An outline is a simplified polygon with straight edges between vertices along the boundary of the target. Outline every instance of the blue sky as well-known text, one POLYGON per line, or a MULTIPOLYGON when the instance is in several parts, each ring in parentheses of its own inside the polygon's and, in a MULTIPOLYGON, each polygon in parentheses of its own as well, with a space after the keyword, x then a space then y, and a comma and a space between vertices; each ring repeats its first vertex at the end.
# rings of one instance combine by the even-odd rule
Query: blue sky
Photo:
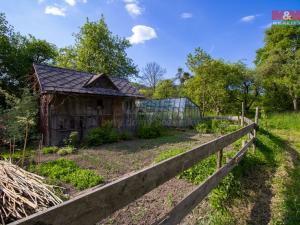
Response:
POLYGON ((79 27, 84 23, 87 17, 91 20, 99 19, 101 14, 105 16, 107 24, 112 32, 121 36, 129 38, 133 45, 128 50, 128 54, 141 69, 148 62, 155 61, 167 69, 166 78, 174 76, 179 66, 185 68, 186 56, 197 47, 201 47, 214 57, 233 62, 242 60, 252 67, 256 49, 262 47, 265 29, 271 22, 271 16, 272 10, 295 10, 300 8, 299 0, 217 0, 106 0, 0 0, 0 11, 5 13, 10 24, 23 34, 30 34, 53 43, 59 47, 63 47, 75 43, 72 34, 78 32, 79 27))

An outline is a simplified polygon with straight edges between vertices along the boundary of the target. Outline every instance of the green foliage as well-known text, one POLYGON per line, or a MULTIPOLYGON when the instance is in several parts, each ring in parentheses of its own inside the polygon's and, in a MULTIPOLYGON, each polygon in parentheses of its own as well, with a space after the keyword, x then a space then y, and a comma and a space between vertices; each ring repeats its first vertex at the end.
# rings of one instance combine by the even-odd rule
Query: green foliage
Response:
POLYGON ((263 48, 257 50, 256 61, 257 70, 259 77, 259 79, 263 81, 263 85, 266 94, 263 102, 264 106, 270 110, 284 110, 291 109, 293 104, 293 109, 297 111, 297 105, 300 92, 300 53, 299 42, 296 37, 300 35, 300 30, 299 26, 273 26, 266 31, 265 36, 265 44, 263 48))
POLYGON ((222 134, 229 133, 233 132, 239 129, 241 127, 237 124, 235 124, 231 121, 225 120, 219 120, 215 119, 209 120, 210 119, 206 119, 204 120, 203 120, 195 126, 195 128, 198 132, 202 134, 205 133, 218 133, 222 134))
POLYGON ((31 170, 43 176, 45 176, 53 180, 58 180, 63 182, 70 183, 78 189, 82 190, 99 184, 103 182, 103 177, 99 176, 94 172, 90 170, 80 168, 76 165, 74 161, 69 160, 63 158, 56 160, 40 164, 41 165, 31 166, 31 170))
POLYGON ((182 153, 186 151, 182 149, 169 149, 169 150, 162 152, 155 158, 154 162, 157 163, 165 160, 172 157, 182 153))
POLYGON ((124 132, 120 132, 119 135, 119 139, 122 140, 132 140, 133 138, 133 136, 130 132, 126 131, 122 131, 124 132))
POLYGON ((153 94, 153 98, 158 99, 169 98, 176 97, 177 95, 177 91, 176 87, 173 82, 172 80, 168 79, 166 80, 159 81, 157 85, 153 94))
POLYGON ((101 127, 93 128, 88 131, 88 133, 85 138, 85 143, 89 146, 98 146, 102 144, 108 143, 112 143, 118 141, 119 137, 118 138, 118 134, 114 129, 111 122, 108 122, 101 127))
POLYGON ((54 146, 51 146, 47 147, 43 147, 42 149, 42 153, 44 154, 48 154, 55 153, 60 149, 58 147, 54 146))
POLYGON ((138 137, 148 139, 160 137, 162 135, 163 127, 160 121, 161 120, 155 119, 149 123, 145 122, 139 125, 137 132, 138 137))
POLYGON ((204 120, 202 121, 196 125, 195 129, 197 129, 195 130, 201 134, 204 134, 212 132, 211 131, 211 126, 208 122, 210 121, 204 120))
POLYGON ((63 147, 58 150, 57 153, 58 154, 64 156, 62 155, 72 154, 74 152, 75 148, 72 146, 65 146, 67 147, 63 147))
POLYGON ((127 77, 133 75, 137 75, 138 71, 132 60, 127 56, 126 49, 130 47, 130 44, 128 40, 112 34, 105 22, 103 15, 100 20, 95 22, 92 22, 87 19, 85 23, 80 29, 79 33, 75 34, 75 46, 71 46, 60 50, 60 54, 57 60, 57 65, 75 69, 92 73, 104 73, 110 75, 127 77))
MULTIPOLYGON (((9 25, 4 14, 0 12, 0 77, 1 81, 0 84, 0 88, 6 91, 10 94, 20 98, 22 94, 22 88, 30 86, 31 82, 27 82, 30 80, 30 75, 32 71, 32 63, 44 63, 51 62, 56 56, 56 47, 44 40, 40 40, 30 35, 28 36, 23 36, 19 33, 15 31, 13 27, 9 25)), ((6 97, 0 93, 0 104, 7 108, 6 97)))
POLYGON ((75 147, 78 145, 79 141, 79 135, 77 131, 74 131, 70 133, 68 141, 68 145, 75 147))
POLYGON ((228 63, 222 60, 214 59, 201 49, 197 48, 194 53, 188 55, 187 64, 189 68, 193 73, 193 77, 185 81, 181 91, 185 95, 187 96, 200 106, 203 113, 238 113, 242 102, 245 102, 245 109, 249 110, 252 105, 257 99, 259 95, 260 86, 253 71, 247 68, 246 65, 241 62, 233 63, 228 63))
POLYGON ((215 171, 216 165, 216 156, 214 155, 211 156, 201 161, 194 166, 187 170, 186 170, 180 174, 180 178, 183 178, 188 180, 193 183, 198 184, 199 184, 202 182, 215 171))
MULTIPOLYGON (((5 111, 4 117, 6 118, 4 122, 5 124, 6 130, 5 134, 7 139, 11 139, 15 138, 16 141, 22 141, 24 138, 25 129, 27 128, 30 130, 36 123, 36 117, 38 109, 36 96, 32 95, 28 89, 23 89, 23 93, 21 98, 16 98, 10 99, 9 104, 10 108, 5 111)), ((35 130, 31 130, 32 132, 35 130)))

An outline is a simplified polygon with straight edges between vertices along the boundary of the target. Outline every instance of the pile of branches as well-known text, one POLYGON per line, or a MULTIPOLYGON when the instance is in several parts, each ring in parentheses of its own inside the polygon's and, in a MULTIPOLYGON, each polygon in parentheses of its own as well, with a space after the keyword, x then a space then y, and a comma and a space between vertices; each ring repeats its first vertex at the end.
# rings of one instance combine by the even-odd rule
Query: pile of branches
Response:
POLYGON ((25 217, 49 207, 62 203, 62 200, 56 196, 53 192, 53 186, 43 183, 44 178, 35 174, 28 172, 13 164, 9 162, 5 161, 0 161, 0 224, 6 224, 25 217))

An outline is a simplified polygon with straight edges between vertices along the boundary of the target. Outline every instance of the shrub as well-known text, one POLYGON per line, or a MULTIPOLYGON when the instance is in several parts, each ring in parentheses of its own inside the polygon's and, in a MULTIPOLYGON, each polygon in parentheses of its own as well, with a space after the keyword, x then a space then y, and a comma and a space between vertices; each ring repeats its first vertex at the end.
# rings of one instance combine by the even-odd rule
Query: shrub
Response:
POLYGON ((119 139, 122 140, 132 140, 133 138, 132 134, 130 132, 124 131, 125 132, 121 132, 119 135, 119 139))
POLYGON ((171 149, 160 153, 155 159, 154 161, 157 163, 165 160, 172 157, 180 154, 184 152, 186 152, 182 149, 171 149))
POLYGON ((197 132, 201 133, 201 134, 205 133, 209 133, 210 131, 209 125, 206 123, 199 123, 195 126, 197 127, 195 128, 197 132))
POLYGON ((113 128, 111 123, 107 123, 100 127, 90 129, 85 139, 85 143, 89 146, 96 146, 107 143, 112 143, 118 141, 118 134, 113 128))
POLYGON ((74 147, 76 147, 78 145, 79 141, 79 135, 77 131, 74 131, 70 133, 68 141, 68 145, 70 145, 74 147))
POLYGON ((42 153, 44 154, 48 154, 55 153, 60 149, 58 147, 54 146, 51 146, 47 147, 43 147, 42 149, 42 153))
POLYGON ((197 124, 195 128, 199 133, 220 133, 222 134, 232 132, 238 129, 239 127, 240 126, 236 124, 232 124, 232 122, 227 120, 221 120, 214 119, 210 120, 204 120, 197 124))
POLYGON ((74 148, 73 146, 65 146, 67 147, 60 148, 57 152, 57 154, 61 155, 65 155, 73 153, 75 149, 74 148))
POLYGON ((50 178, 50 180, 55 181, 57 180, 72 184, 75 188, 82 190, 99 184, 103 182, 103 177, 98 175, 93 171, 79 168, 74 161, 62 158, 60 159, 44 163, 30 168, 31 171, 36 172, 41 175, 50 178))
POLYGON ((138 137, 148 139, 160 137, 162 134, 163 128, 160 121, 156 119, 149 123, 143 123, 140 125, 139 125, 137 133, 138 133, 138 137))

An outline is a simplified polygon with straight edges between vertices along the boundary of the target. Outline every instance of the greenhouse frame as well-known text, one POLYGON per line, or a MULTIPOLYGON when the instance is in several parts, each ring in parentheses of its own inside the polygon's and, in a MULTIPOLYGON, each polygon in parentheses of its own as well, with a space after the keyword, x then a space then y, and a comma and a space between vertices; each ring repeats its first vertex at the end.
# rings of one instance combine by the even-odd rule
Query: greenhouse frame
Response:
POLYGON ((200 108, 188 98, 184 97, 178 98, 171 98, 156 100, 137 100, 136 104, 138 115, 138 122, 144 122, 142 121, 149 122, 159 118, 163 126, 170 127, 181 127, 181 128, 194 126, 200 121, 202 117, 200 108))

